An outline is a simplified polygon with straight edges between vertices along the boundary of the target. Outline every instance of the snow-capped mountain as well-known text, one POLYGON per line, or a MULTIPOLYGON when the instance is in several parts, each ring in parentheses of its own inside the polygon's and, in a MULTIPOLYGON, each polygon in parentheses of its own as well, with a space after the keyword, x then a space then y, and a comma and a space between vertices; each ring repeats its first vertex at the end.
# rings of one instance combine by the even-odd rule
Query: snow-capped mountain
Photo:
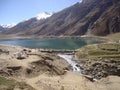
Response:
POLYGON ((30 30, 35 28, 36 27, 40 26, 47 18, 53 15, 52 13, 42 12, 44 13, 41 13, 37 15, 36 16, 25 20, 21 22, 14 26, 15 27, 10 28, 10 32, 9 30, 4 30, 3 33, 10 33, 12 33, 10 34, 19 32, 21 33, 18 33, 23 35, 24 33, 25 30, 26 32, 29 31, 30 33, 30 30), (13 32, 11 32, 11 31, 12 31, 13 32), (22 33, 22 32, 23 32, 23 33, 22 33))
POLYGON ((13 24, 1 24, 0 26, 4 28, 11 28, 15 26, 17 24, 11 23, 13 24))
POLYGON ((53 13, 44 12, 39 14, 36 16, 37 21, 38 20, 45 19, 53 15, 51 14, 53 13))
POLYGON ((14 27, 9 30, 5 30, 4 34, 17 34, 22 36, 25 35, 30 35, 41 36, 39 35, 48 36, 57 36, 66 35, 71 36, 69 35, 75 36, 79 36, 89 34, 97 35, 100 36, 100 35, 103 36, 114 33, 120 32, 120 19, 119 10, 118 10, 120 7, 119 2, 120 4, 120 0, 84 0, 80 3, 77 3, 60 11, 61 12, 54 13, 51 17, 51 14, 47 13, 42 13, 26 21, 19 23, 14 27), (47 18, 48 17, 50 18, 47 18))
POLYGON ((4 31, 8 30, 16 25, 17 24, 12 23, 14 24, 0 24, 0 33, 4 31))

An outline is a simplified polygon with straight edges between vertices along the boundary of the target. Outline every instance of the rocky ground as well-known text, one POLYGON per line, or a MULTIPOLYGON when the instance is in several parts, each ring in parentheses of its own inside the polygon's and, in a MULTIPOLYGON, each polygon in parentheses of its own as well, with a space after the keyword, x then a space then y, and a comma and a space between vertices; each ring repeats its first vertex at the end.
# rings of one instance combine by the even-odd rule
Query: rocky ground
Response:
POLYGON ((102 78, 102 79, 95 82, 91 82, 87 75, 85 77, 79 73, 70 71, 70 67, 68 63, 64 60, 57 56, 50 54, 40 52, 38 49, 31 49, 23 47, 18 46, 0 45, 0 90, 102 90, 120 90, 120 86, 119 88, 120 82, 120 78, 117 74, 117 76, 109 76, 105 78, 102 78), (14 83, 9 83, 12 82, 14 83))
POLYGON ((50 76, 63 75, 66 71, 66 69, 67 71, 69 66, 68 63, 64 60, 63 60, 56 56, 52 55, 46 54, 39 52, 39 50, 35 49, 31 49, 25 48, 18 46, 12 46, 4 45, 0 45, 0 75, 6 77, 11 77, 19 80, 23 79, 24 80, 26 78, 31 78, 36 77, 40 75, 45 74, 50 76))
POLYGON ((92 77, 98 79, 102 79, 100 78, 106 77, 110 75, 120 76, 120 44, 118 43, 109 43, 105 44, 91 45, 89 45, 84 47, 78 50, 77 49, 76 58, 79 63, 80 61, 80 66, 82 70, 82 73, 86 75, 90 75, 92 77))

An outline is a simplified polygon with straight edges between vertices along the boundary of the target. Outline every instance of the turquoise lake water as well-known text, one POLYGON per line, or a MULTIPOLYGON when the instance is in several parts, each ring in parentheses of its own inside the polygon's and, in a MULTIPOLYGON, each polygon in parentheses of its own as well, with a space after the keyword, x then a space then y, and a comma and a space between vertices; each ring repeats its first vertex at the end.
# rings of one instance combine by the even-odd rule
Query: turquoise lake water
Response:
POLYGON ((68 49, 72 50, 77 49, 81 47, 86 45, 91 44, 101 43, 102 42, 96 39, 90 38, 34 38, 32 39, 25 39, 11 40, 0 40, 0 44, 5 44, 16 45, 32 48, 44 48, 59 49, 68 49))

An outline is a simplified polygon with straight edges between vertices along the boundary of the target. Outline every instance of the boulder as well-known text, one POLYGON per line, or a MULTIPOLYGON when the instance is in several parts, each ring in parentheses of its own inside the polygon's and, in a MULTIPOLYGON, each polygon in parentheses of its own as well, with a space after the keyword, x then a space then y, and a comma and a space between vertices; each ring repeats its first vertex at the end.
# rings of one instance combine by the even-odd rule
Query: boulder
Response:
POLYGON ((16 55, 16 58, 20 60, 23 59, 24 59, 28 56, 27 55, 24 51, 20 51, 22 52, 18 52, 16 55))

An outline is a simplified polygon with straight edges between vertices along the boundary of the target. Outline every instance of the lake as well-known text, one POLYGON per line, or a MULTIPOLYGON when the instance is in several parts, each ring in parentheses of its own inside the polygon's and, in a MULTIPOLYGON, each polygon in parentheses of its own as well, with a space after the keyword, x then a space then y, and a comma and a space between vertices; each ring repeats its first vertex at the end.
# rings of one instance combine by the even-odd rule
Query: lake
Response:
POLYGON ((0 40, 0 44, 5 44, 16 45, 32 48, 44 48, 59 49, 68 49, 72 50, 77 49, 83 46, 90 44, 102 43, 102 41, 97 40, 99 39, 90 38, 86 37, 88 38, 39 38, 25 39, 10 40, 0 40))

